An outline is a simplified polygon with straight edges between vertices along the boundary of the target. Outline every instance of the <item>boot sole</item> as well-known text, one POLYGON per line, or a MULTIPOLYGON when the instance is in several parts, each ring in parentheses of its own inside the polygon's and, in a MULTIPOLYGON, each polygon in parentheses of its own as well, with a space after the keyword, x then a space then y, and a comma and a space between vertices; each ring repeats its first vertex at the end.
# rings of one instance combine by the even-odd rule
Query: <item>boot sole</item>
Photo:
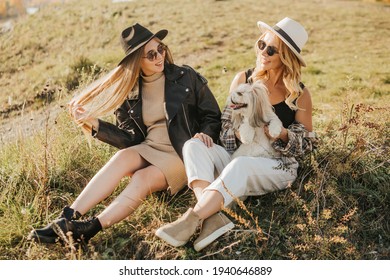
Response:
POLYGON ((194 249, 198 252, 209 245, 219 237, 221 236, 230 230, 234 228, 234 224, 231 222, 226 225, 218 229, 208 236, 202 240, 194 244, 194 249))
POLYGON ((53 244, 60 240, 60 238, 58 236, 54 237, 42 236, 35 234, 34 234, 30 236, 29 235, 28 240, 34 241, 38 243, 42 243, 53 244))
POLYGON ((177 247, 185 245, 188 242, 186 241, 180 241, 173 238, 170 235, 166 234, 163 230, 159 229, 155 232, 155 235, 166 242, 172 246, 177 247))

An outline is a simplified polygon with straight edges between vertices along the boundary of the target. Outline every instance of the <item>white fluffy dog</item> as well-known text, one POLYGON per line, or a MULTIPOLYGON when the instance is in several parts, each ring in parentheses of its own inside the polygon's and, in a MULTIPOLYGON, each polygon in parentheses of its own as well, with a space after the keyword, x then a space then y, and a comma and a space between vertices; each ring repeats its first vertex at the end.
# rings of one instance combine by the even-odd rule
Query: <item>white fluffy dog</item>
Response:
POLYGON ((265 85, 260 82, 256 82, 253 84, 242 84, 238 86, 236 90, 231 93, 229 105, 232 109, 232 116, 233 130, 239 132, 240 138, 242 143, 234 153, 233 158, 240 156, 249 156, 273 158, 280 157, 280 154, 272 147, 270 139, 267 136, 264 131, 264 126, 268 125, 270 135, 275 138, 275 137, 279 136, 282 129, 282 123, 275 113, 268 97, 268 91, 265 85))

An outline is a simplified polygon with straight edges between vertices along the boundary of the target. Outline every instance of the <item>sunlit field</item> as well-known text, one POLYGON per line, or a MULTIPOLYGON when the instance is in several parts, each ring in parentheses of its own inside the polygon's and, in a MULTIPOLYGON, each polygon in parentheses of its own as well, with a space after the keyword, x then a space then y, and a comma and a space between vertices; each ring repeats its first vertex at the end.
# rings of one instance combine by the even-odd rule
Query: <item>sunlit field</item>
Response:
MULTIPOLYGON (((35 14, 13 19, 13 30, 0 35, 0 260, 83 259, 291 259, 390 259, 389 124, 390 69, 389 64, 390 28, 390 6, 388 1, 344 1, 320 0, 289 1, 229 0, 133 1, 126 3, 112 3, 106 0, 95 0, 93 9, 90 1, 80 0, 46 6, 35 14), (116 66, 123 56, 118 34, 126 27, 138 22, 155 32, 164 28, 170 31, 164 42, 170 46, 176 64, 189 64, 208 79, 209 85, 222 108, 227 97, 230 83, 237 72, 254 66, 255 58, 253 46, 260 33, 255 22, 262 20, 272 25, 287 16, 300 21, 310 34, 303 53, 307 66, 302 72, 303 82, 311 91, 314 107, 314 127, 320 138, 319 148, 303 160, 297 181, 287 190, 249 199, 226 212, 237 226, 199 253, 194 250, 191 241, 185 247, 173 248, 153 235, 159 226, 174 220, 195 203, 195 196, 186 188, 173 197, 164 192, 154 194, 129 218, 99 233, 84 250, 72 245, 42 245, 25 240, 31 229, 43 226, 58 216, 64 206, 71 203, 90 179, 117 150, 93 139, 91 147, 79 128, 72 122, 66 111, 66 104, 79 89, 116 66)), ((114 195, 86 214, 93 216, 109 204, 114 195)), ((126 183, 125 179, 115 192, 120 192, 126 183)))

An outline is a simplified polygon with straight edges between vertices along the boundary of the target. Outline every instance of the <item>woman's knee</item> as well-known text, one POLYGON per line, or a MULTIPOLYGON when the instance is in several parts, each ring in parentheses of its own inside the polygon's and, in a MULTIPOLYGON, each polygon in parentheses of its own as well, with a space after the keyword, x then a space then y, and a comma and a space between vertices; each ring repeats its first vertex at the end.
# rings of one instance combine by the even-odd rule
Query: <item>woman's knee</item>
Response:
POLYGON ((187 155, 198 152, 202 149, 206 148, 206 145, 200 140, 196 138, 192 138, 192 139, 187 140, 183 146, 183 155, 187 155))
POLYGON ((125 148, 127 149, 122 149, 116 152, 112 158, 110 159, 113 160, 123 160, 125 157, 128 161, 128 159, 132 159, 134 157, 138 155, 138 154, 135 150, 130 148, 125 148))
POLYGON ((127 175, 131 175, 137 170, 145 167, 147 163, 146 162, 138 153, 137 151, 133 149, 128 148, 126 149, 122 149, 116 152, 111 158, 108 163, 109 166, 118 166, 116 167, 122 170, 126 170, 129 174, 127 175))
POLYGON ((146 192, 151 193, 165 189, 169 186, 168 185, 165 177, 161 170, 160 171, 157 167, 151 166, 149 166, 149 167, 138 170, 133 174, 130 185, 131 184, 132 184, 137 188, 141 188, 146 191, 146 192))

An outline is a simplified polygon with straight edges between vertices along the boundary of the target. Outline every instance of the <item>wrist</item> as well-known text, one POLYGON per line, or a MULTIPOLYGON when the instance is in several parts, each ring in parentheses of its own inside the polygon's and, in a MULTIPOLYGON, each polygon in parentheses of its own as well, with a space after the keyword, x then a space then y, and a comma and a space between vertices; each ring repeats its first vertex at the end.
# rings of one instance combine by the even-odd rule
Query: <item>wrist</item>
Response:
POLYGON ((88 127, 93 130, 98 131, 99 127, 99 122, 97 118, 89 118, 89 119, 82 121, 81 120, 81 124, 88 127))
POLYGON ((288 142, 288 130, 286 128, 282 128, 282 130, 278 138, 276 139, 279 139, 286 143, 288 142))
POLYGON ((99 122, 97 118, 93 118, 89 120, 89 122, 93 128, 93 129, 97 131, 99 127, 99 122))

